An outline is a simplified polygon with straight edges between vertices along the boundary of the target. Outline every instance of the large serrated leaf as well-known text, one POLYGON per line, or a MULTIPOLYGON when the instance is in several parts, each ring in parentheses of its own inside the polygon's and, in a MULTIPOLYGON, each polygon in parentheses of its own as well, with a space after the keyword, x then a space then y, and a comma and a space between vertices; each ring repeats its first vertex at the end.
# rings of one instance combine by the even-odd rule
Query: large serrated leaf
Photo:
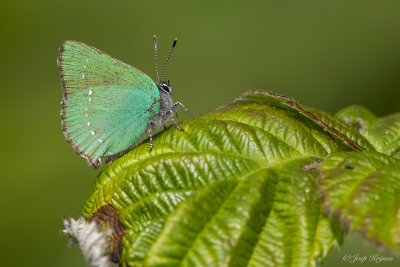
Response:
POLYGON ((123 241, 122 263, 131 266, 140 266, 144 264, 151 266, 201 265, 222 266, 289 266, 318 265, 325 257, 329 249, 341 240, 341 231, 333 222, 322 214, 321 200, 315 192, 316 182, 315 161, 341 149, 368 148, 369 143, 355 130, 332 116, 309 109, 307 115, 296 107, 283 103, 281 99, 257 92, 252 94, 258 101, 232 103, 226 107, 180 124, 185 132, 181 132, 172 127, 154 138, 154 150, 149 154, 149 143, 142 144, 113 163, 102 172, 96 180, 89 198, 84 207, 84 215, 88 218, 104 205, 110 205, 119 212, 119 221, 127 228, 123 241), (337 125, 340 130, 335 132, 330 129, 337 125), (188 249, 187 253, 182 253, 182 249, 188 249), (318 119, 310 118, 311 114, 318 119))
POLYGON ((351 152, 345 152, 335 153, 331 155, 321 164, 320 169, 322 175, 320 178, 319 191, 323 197, 323 203, 325 208, 330 214, 338 216, 343 225, 349 229, 363 233, 365 237, 385 246, 391 248, 399 249, 400 245, 400 162, 394 158, 377 152, 366 151, 361 153, 351 152))

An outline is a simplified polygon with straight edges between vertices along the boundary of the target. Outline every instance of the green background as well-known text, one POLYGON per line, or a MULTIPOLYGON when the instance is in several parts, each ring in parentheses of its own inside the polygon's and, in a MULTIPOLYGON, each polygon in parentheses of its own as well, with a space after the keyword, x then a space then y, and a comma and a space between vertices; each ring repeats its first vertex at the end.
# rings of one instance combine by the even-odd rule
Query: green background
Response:
MULTIPOLYGON (((152 34, 157 34, 159 42, 159 60, 164 61, 174 37, 180 38, 166 75, 174 84, 174 100, 183 102, 195 115, 211 110, 250 89, 265 89, 291 96, 304 104, 332 112, 351 104, 362 104, 381 116, 400 110, 400 30, 400 1, 341 0, 337 1, 135 1, 84 1, 80 0, 58 1, 20 1, 2 0, 0 4, 0 51, 1 181, 0 266, 86 266, 78 248, 65 249, 66 239, 58 233, 62 226, 62 216, 78 216, 98 170, 91 169, 65 141, 61 131, 60 116, 61 89, 56 61, 58 49, 63 40, 72 39, 88 43, 140 69, 155 78, 152 34)), ((375 252, 386 255, 371 245, 366 245, 357 235, 345 240, 344 248, 331 251, 326 266, 347 265, 341 258, 348 253, 366 255, 375 252)), ((396 259, 390 264, 380 264, 386 266, 399 266, 400 259, 396 259)), ((358 266, 377 266, 367 262, 358 266)), ((186 118, 185 112, 180 112, 180 119, 186 118)))

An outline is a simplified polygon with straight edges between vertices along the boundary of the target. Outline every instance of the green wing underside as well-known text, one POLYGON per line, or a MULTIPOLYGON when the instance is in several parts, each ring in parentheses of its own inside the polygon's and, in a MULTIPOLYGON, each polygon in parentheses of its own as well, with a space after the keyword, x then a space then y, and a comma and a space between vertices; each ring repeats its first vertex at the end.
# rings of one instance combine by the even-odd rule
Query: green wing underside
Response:
POLYGON ((63 130, 67 141, 72 144, 77 152, 89 160, 91 165, 97 167, 101 158, 117 154, 134 145, 146 129, 148 121, 152 119, 159 110, 159 92, 155 83, 145 74, 139 70, 91 46, 75 41, 65 41, 61 47, 58 59, 58 64, 61 74, 63 89, 63 106, 62 110, 63 130))
POLYGON ((116 154, 132 146, 145 131, 147 126, 148 121, 152 119, 159 109, 159 103, 138 88, 129 86, 104 86, 100 87, 94 87, 79 91, 70 96, 64 103, 64 129, 70 142, 80 150, 81 154, 88 156, 92 163, 100 158, 116 154))
POLYGON ((131 86, 137 89, 145 92, 151 97, 159 98, 159 92, 157 87, 150 77, 139 70, 91 46, 75 41, 65 41, 60 49, 60 53, 58 59, 58 65, 61 71, 64 94, 64 99, 75 93, 88 88, 102 86, 131 86))

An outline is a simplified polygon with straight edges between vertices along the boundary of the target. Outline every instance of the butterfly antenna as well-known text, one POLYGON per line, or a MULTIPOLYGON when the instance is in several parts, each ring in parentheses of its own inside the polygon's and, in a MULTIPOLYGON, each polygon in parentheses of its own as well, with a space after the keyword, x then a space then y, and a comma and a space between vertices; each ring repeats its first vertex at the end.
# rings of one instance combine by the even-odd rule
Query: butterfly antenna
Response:
POLYGON ((161 73, 161 78, 160 76, 159 83, 162 80, 165 69, 172 54, 178 40, 178 38, 175 38, 172 45, 170 52, 166 61, 164 65, 161 73))
POLYGON ((157 42, 156 35, 154 35, 153 38, 154 47, 155 59, 155 65, 157 77, 158 81, 159 79, 158 67, 157 52, 157 42))

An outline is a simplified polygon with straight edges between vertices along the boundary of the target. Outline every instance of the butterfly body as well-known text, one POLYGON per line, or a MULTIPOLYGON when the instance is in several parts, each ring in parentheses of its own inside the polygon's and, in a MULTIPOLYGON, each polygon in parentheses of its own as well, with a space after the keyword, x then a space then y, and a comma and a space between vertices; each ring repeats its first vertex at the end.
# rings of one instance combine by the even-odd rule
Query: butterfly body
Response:
POLYGON ((180 102, 174 104, 171 97, 172 87, 163 82, 154 83, 152 79, 139 70, 121 61, 116 59, 97 49, 81 42, 73 41, 65 41, 61 47, 58 59, 58 64, 61 74, 61 79, 63 87, 63 96, 61 113, 63 130, 66 140, 75 148, 76 152, 86 159, 91 166, 98 167, 103 159, 109 159, 121 154, 133 147, 142 139, 146 132, 150 135, 151 147, 152 149, 152 132, 171 118, 177 126, 173 116, 180 102))

